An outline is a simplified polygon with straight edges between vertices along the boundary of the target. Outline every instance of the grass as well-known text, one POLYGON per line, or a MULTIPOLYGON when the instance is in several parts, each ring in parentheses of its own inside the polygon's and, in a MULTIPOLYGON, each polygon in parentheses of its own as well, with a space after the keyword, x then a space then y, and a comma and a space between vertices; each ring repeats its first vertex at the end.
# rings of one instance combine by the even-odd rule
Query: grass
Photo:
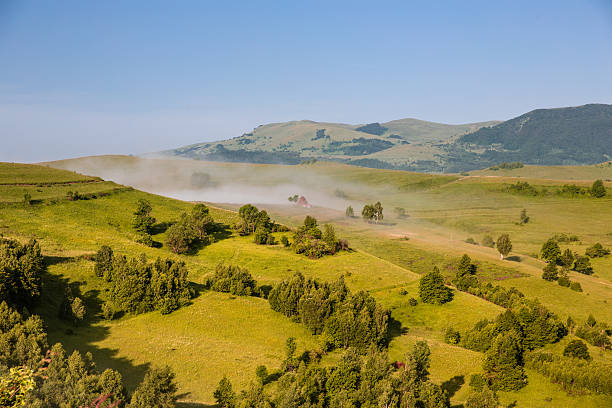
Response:
MULTIPOLYGON (((479 265, 479 277, 504 286, 515 286, 529 296, 537 298, 564 318, 570 314, 579 322, 592 312, 598 320, 612 322, 611 257, 594 260, 595 276, 572 274, 571 279, 579 281, 585 292, 578 293, 540 279, 542 263, 534 257, 543 241, 555 233, 576 233, 581 243, 561 246, 581 252, 595 241, 612 247, 610 200, 517 196, 501 192, 500 181, 476 177, 464 179, 390 171, 381 171, 327 163, 305 166, 276 166, 163 161, 154 161, 161 175, 152 182, 145 176, 151 162, 136 158, 114 157, 104 159, 120 177, 131 177, 128 184, 154 191, 156 183, 171 183, 179 189, 193 189, 188 178, 196 171, 208 172, 219 186, 230 179, 267 188, 296 179, 317 187, 321 202, 339 188, 347 193, 346 203, 382 200, 386 217, 382 226, 343 217, 343 207, 305 209, 286 205, 262 205, 280 222, 297 226, 307 213, 334 224, 340 237, 348 238, 353 251, 313 261, 280 246, 258 246, 248 237, 226 235, 192 255, 174 255, 165 248, 149 248, 135 243, 130 218, 138 198, 150 200, 157 223, 154 241, 165 242, 165 226, 191 207, 190 203, 130 189, 93 200, 69 202, 62 199, 69 185, 44 186, 43 205, 4 207, 0 213, 0 233, 21 239, 37 237, 51 265, 45 280, 45 296, 38 311, 49 325, 50 339, 94 354, 100 368, 115 367, 122 372, 129 387, 135 386, 150 365, 170 364, 176 373, 183 401, 212 403, 212 391, 223 374, 227 374, 238 390, 254 378, 254 368, 261 363, 275 370, 281 363, 285 338, 295 335, 300 349, 319 347, 320 339, 309 334, 302 326, 271 311, 264 299, 237 297, 204 291, 188 306, 165 317, 156 312, 105 322, 95 316, 106 295, 104 286, 92 273, 93 263, 79 256, 92 253, 105 243, 121 255, 176 258, 187 262, 191 280, 200 284, 219 262, 235 263, 248 268, 260 284, 273 284, 297 271, 324 280, 333 280, 343 275, 351 290, 367 290, 390 310, 401 326, 390 344, 389 353, 392 360, 403 360, 416 340, 425 339, 432 349, 431 377, 451 391, 453 402, 459 404, 467 399, 469 375, 481 371, 481 354, 443 343, 443 331, 450 325, 462 332, 482 318, 493 318, 503 309, 479 298, 456 291, 454 301, 440 306, 420 304, 409 307, 408 298, 417 296, 419 275, 438 265, 448 278, 454 275, 453 263, 465 252, 479 265), (89 313, 88 323, 75 329, 56 318, 63 286, 72 285, 84 296, 89 313), (514 244, 513 261, 500 261, 495 249, 464 243, 469 235, 479 241, 486 232, 496 237, 500 232, 509 232, 514 244), (521 208, 526 208, 532 220, 525 226, 516 225, 521 208), (393 206, 404 207, 410 217, 400 219, 391 215, 393 206)), ((540 374, 529 372, 529 385, 519 392, 501 394, 505 405, 517 400, 518 406, 606 406, 610 397, 568 396, 540 374)), ((58 170, 27 165, 26 184, 65 182, 88 177, 58 170)), ((0 188, 0 200, 22 200, 24 186, 13 185, 0 188)), ((237 221, 236 213, 212 206, 211 213, 216 221, 229 225, 237 221)), ((99 165, 95 158, 76 160, 84 173, 96 175, 99 165)), ((73 187, 80 192, 85 185, 93 193, 116 185, 95 180, 73 187)), ((20 181, 11 165, 0 165, 0 178, 20 181)), ((562 349, 564 342, 551 347, 556 353, 562 349)), ((609 359, 610 351, 597 358, 609 359)), ((333 354, 325 359, 334 362, 333 354)))

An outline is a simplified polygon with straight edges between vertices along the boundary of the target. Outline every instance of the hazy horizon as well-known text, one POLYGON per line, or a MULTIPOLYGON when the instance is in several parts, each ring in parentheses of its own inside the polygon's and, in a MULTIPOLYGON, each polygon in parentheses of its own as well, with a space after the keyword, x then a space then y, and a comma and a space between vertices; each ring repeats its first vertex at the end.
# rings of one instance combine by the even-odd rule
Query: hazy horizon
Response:
POLYGON ((307 4, 182 2, 167 8, 167 3, 155 1, 120 4, 79 2, 43 3, 8 0, 0 4, 0 59, 10 62, 0 65, 0 133, 3 144, 0 161, 34 162, 98 154, 142 154, 191 144, 235 137, 262 124, 295 120, 311 120, 319 122, 368 123, 410 118, 450 124, 505 120, 535 109, 612 102, 612 4, 599 0, 580 2, 515 2, 502 4, 479 1, 443 4, 391 2, 376 4, 361 2, 311 2, 307 4))

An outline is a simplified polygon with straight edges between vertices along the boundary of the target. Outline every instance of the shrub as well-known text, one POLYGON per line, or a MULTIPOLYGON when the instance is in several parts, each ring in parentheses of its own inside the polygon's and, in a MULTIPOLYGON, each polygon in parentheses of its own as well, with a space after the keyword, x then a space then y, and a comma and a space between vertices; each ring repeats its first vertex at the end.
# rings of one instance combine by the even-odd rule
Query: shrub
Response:
POLYGON ((154 242, 151 235, 147 233, 139 233, 136 238, 136 242, 144 245, 149 247, 153 247, 154 246, 154 242))
POLYGON ((290 245, 290 243, 287 237, 288 236, 283 235, 280 240, 282 245, 285 247, 289 247, 290 245))
POLYGON ((563 287, 569 287, 571 283, 567 275, 568 274, 562 274, 558 277, 557 282, 558 284, 563 287))
POLYGON ((212 277, 208 279, 207 286, 211 288, 214 291, 230 293, 234 295, 243 296, 249 296, 256 292, 256 281, 248 271, 247 269, 238 266, 218 264, 212 277))
POLYGON ((477 243, 472 237, 468 237, 465 241, 467 243, 474 245, 478 245, 478 241, 477 243))
POLYGON ((574 263, 574 267, 573 269, 577 272, 584 274, 589 275, 593 274, 593 269, 591 265, 590 260, 587 256, 578 256, 575 261, 574 263))
POLYGON ((482 245, 488 247, 492 248, 495 246, 495 242, 491 236, 489 235, 485 235, 482 240, 482 245))
POLYGON ((578 282, 571 282, 569 288, 570 286, 570 289, 578 292, 582 292, 581 284, 578 282))
POLYGON ((401 288, 403 289, 400 289, 399 294, 403 296, 407 295, 408 292, 407 291, 405 288, 401 288))
POLYGON ((180 222, 169 227, 166 233, 166 246, 168 246, 171 251, 177 254, 183 254, 189 252, 192 244, 193 244, 197 237, 197 233, 191 226, 184 222, 180 222))
POLYGON ((571 340, 566 346, 562 354, 567 357, 571 357, 578 358, 586 360, 590 360, 591 358, 586 345, 583 341, 579 340, 571 340))
POLYGON ((269 234, 266 241, 266 245, 274 245, 276 244, 275 237, 271 234, 269 234))
POLYGON ((418 302, 416 298, 411 297, 408 302, 410 306, 417 306, 418 302))
POLYGON ((483 375, 479 374, 472 374, 470 377, 469 386, 478 391, 482 390, 482 389, 486 384, 487 382, 483 375))
POLYGON ((458 344, 460 341, 460 333, 456 330, 455 330, 451 327, 449 327, 445 332, 445 337, 444 339, 446 343, 451 344, 458 344))
POLYGON ((263 245, 267 244, 268 239, 269 235, 269 231, 262 227, 257 227, 257 228, 254 234, 254 242, 259 245, 263 245))
POLYGON ((603 257, 610 254, 610 250, 606 248, 603 247, 601 243, 598 242, 592 246, 586 249, 585 254, 587 256, 591 258, 602 257, 603 257))

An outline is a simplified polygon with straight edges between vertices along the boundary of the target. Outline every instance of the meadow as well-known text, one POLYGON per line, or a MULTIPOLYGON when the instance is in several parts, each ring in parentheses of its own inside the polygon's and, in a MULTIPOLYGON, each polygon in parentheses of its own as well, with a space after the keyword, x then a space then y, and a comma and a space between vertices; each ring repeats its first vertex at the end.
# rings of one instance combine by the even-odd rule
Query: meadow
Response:
MULTIPOLYGON (((278 369, 283 358, 286 337, 296 337, 299 350, 322 348, 321 341, 302 326, 271 310, 264 298, 239 297, 202 290, 190 305, 165 316, 155 312, 108 321, 100 319, 100 305, 108 296, 101 279, 95 277, 89 257, 103 245, 110 245, 116 253, 133 257, 144 253, 148 258, 167 257, 187 262, 190 280, 199 288, 218 263, 230 263, 246 267, 261 285, 271 285, 297 272, 331 282, 342 275, 351 290, 367 290, 390 311, 401 328, 389 343, 390 359, 401 361, 416 340, 427 339, 432 351, 431 379, 448 389, 455 405, 467 399, 469 375, 481 371, 482 354, 443 342, 445 330, 450 326, 463 332, 483 318, 492 319, 504 309, 483 299, 454 290, 454 301, 438 306, 419 303, 410 307, 408 300, 417 296, 419 276, 438 265, 447 278, 453 277, 458 257, 467 252, 478 265, 478 276, 497 285, 517 287, 529 297, 535 297, 565 320, 569 314, 580 323, 591 313, 603 321, 612 322, 612 271, 610 257, 593 260, 594 276, 571 273, 571 279, 579 281, 585 291, 580 293, 540 279, 542 263, 536 256, 542 243, 555 233, 578 234, 580 242, 560 245, 581 252, 595 241, 612 247, 612 199, 528 197, 503 192, 504 180, 495 181, 489 177, 434 176, 405 172, 367 169, 328 163, 302 166, 236 165, 194 162, 160 161, 116 157, 99 159, 113 162, 114 182, 98 180, 96 158, 62 162, 62 167, 77 169, 91 176, 45 167, 9 164, 0 165, 0 180, 7 180, 0 190, 0 199, 13 204, 0 210, 0 234, 22 240, 37 238, 49 263, 41 305, 36 310, 48 323, 50 340, 63 342, 67 347, 92 352, 99 366, 120 369, 130 388, 139 382, 149 366, 168 364, 174 369, 184 403, 211 404, 214 387, 225 373, 239 390, 247 386, 259 364, 278 369), (194 189, 188 178, 195 171, 207 171, 219 185, 229 180, 269 186, 300 177, 320 194, 321 202, 339 204, 331 207, 321 205, 306 209, 282 203, 260 204, 279 222, 295 228, 308 213, 334 225, 339 237, 348 238, 352 251, 312 260, 279 245, 260 246, 230 230, 192 255, 174 255, 166 247, 152 248, 136 243, 131 221, 137 199, 145 198, 151 203, 157 223, 153 239, 163 244, 167 226, 194 204, 137 190, 163 190, 151 175, 139 182, 136 167, 146 174, 147 163, 157 165, 160 173, 172 168, 160 182, 171 181, 185 190, 194 189), (67 284, 84 296, 89 315, 84 325, 75 328, 57 318, 58 295, 67 284), (358 215, 360 204, 380 199, 385 207, 385 220, 379 226, 344 216, 343 206, 353 204, 358 215), (508 231, 514 244, 511 260, 500 261, 497 250, 464 242, 470 235, 479 242, 484 234, 495 236, 508 231), (66 201, 67 183, 79 181, 78 191, 94 193, 119 188, 114 194, 88 200, 66 201), (32 192, 33 205, 22 204, 24 187, 43 190, 32 192), (526 225, 518 225, 519 211, 525 207, 531 219, 526 225), (394 216, 393 207, 403 207, 409 217, 394 216), (122 168, 131 181, 121 181, 122 168), (346 195, 338 198, 338 188, 346 195), (124 183, 136 189, 122 188, 124 183)), ((569 395, 536 372, 528 372, 529 385, 518 392, 499 393, 503 403, 530 406, 600 407, 612 402, 609 397, 594 395, 569 395)), ((230 226, 237 222, 236 203, 210 204, 214 221, 230 226)), ((600 361, 612 361, 611 351, 590 350, 600 361)), ((555 179, 537 180, 538 185, 556 185, 555 179)), ((558 352, 566 340, 550 348, 558 352)), ((335 352, 323 359, 334 362, 335 352)), ((277 239, 292 233, 275 233, 277 239)))

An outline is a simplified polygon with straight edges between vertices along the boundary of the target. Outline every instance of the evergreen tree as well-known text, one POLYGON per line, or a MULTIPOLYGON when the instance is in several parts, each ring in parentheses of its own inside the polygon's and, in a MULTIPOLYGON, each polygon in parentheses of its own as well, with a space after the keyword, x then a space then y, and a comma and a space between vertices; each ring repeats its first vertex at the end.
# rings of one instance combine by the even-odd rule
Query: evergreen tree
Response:
POLYGON ((606 196, 606 189, 604 185, 602 180, 596 180, 592 185, 591 190, 591 194, 593 197, 600 198, 606 196))
POLYGON ((557 262, 558 258, 562 255, 558 244, 555 239, 551 238, 546 241, 542 246, 540 253, 542 259, 548 262, 557 262))
POLYGON ((551 262, 550 262, 543 268, 542 279, 549 281, 553 281, 558 279, 558 272, 555 263, 551 262))
POLYGON ((132 396, 129 408, 149 408, 153 407, 162 408, 175 408, 177 398, 176 393, 178 389, 174 381, 175 376, 169 367, 167 366, 160 369, 152 369, 147 372, 142 383, 137 387, 132 396))
POLYGON ((452 301, 453 295, 451 289, 445 286, 443 278, 438 268, 434 267, 433 271, 426 274, 420 279, 419 286, 419 295, 423 303, 441 304, 452 301))
POLYGON ((502 260, 511 252, 512 248, 512 244, 509 235, 504 233, 500 235, 496 243, 497 248, 502 260))
POLYGON ((573 253, 570 249, 566 249, 557 260, 561 265, 563 268, 568 269, 572 267, 575 258, 573 253))
POLYGON ((526 377, 522 366, 523 362, 521 340, 520 335, 514 331, 502 332, 496 337, 488 351, 486 352, 483 367, 485 374, 494 390, 512 391, 522 388, 526 383, 526 377))
POLYGON ((354 216, 354 211, 352 207, 353 206, 348 206, 346 209, 345 213, 346 217, 351 218, 355 217, 354 216))
POLYGON ((113 265, 113 251, 109 246, 103 245, 98 251, 95 256, 95 261, 94 272, 97 277, 102 277, 112 271, 113 265))
POLYGON ((583 341, 579 340, 571 340, 566 346, 563 352, 563 356, 578 358, 586 360, 590 360, 591 358, 586 345, 583 341))
POLYGON ((213 395, 218 406, 222 408, 232 408, 236 406, 236 395, 229 380, 224 376, 220 381, 213 395))
POLYGON ((133 213, 134 217, 133 222, 133 228, 138 232, 142 234, 150 234, 152 227, 156 220, 151 215, 152 208, 150 203, 144 199, 140 199, 137 203, 137 210, 133 213))
POLYGON ((526 209, 522 209, 520 216, 520 224, 524 224, 528 223, 530 219, 527 213, 526 209))

